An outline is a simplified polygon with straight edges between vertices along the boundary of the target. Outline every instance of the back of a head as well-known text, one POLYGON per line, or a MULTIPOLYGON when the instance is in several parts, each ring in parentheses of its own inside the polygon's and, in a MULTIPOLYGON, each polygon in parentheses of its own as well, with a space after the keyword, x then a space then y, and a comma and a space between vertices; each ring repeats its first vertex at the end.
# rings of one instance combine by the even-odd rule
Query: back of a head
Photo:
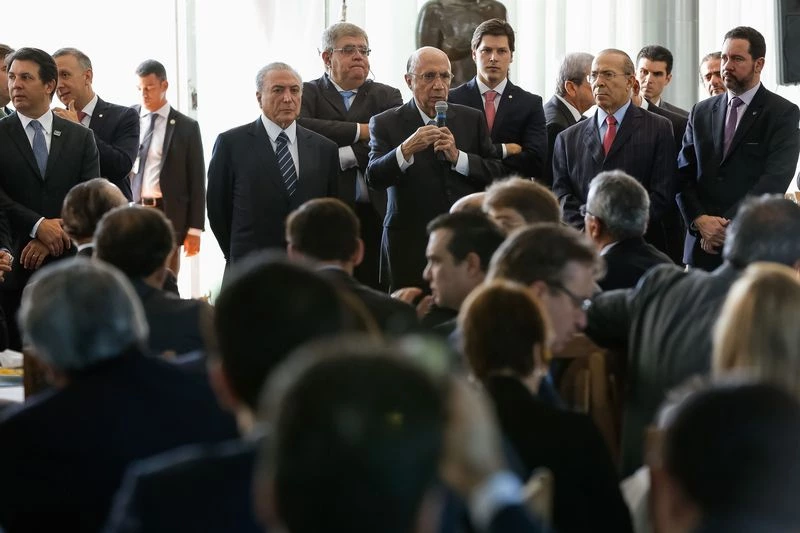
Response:
POLYGON ((721 311, 714 330, 713 373, 719 377, 731 372, 743 372, 754 375, 758 379, 781 385, 800 398, 800 330, 797 326, 797 318, 800 314, 800 282, 794 269, 774 263, 755 263, 747 268, 743 274, 731 287, 721 311))
POLYGON ((118 356, 127 351, 144 346, 147 342, 148 328, 145 316, 139 300, 130 284, 121 273, 111 266, 80 257, 70 261, 62 261, 44 268, 34 275, 24 291, 19 312, 19 321, 25 344, 31 346, 38 357, 57 370, 67 373, 80 370, 100 361, 118 356))
POLYGON ((214 324, 219 353, 210 353, 211 357, 219 357, 231 387, 241 400, 252 409, 256 408, 258 396, 264 382, 276 365, 282 362, 293 349, 308 341, 337 334, 347 327, 348 321, 344 304, 335 288, 317 274, 303 267, 278 258, 273 254, 266 253, 253 256, 243 261, 231 275, 230 281, 224 286, 215 304, 214 324))
POLYGON ((588 194, 586 207, 588 212, 602 221, 606 231, 614 241, 643 236, 647 228, 650 203, 647 191, 635 178, 620 170, 614 170, 601 173, 591 180, 588 194))
POLYGON ((95 251, 96 257, 113 265, 132 279, 148 277, 162 267, 174 248, 174 236, 172 224, 160 210, 152 208, 134 205, 121 207, 109 211, 98 223, 95 236, 95 251))
POLYGON ((315 360, 289 388, 280 405, 268 451, 271 457, 268 468, 274 480, 278 515, 291 533, 316 533, 320 531, 335 533, 406 533, 413 530, 424 498, 434 481, 442 450, 445 419, 444 389, 424 371, 408 360, 404 350, 388 346, 333 344, 315 360))
POLYGON ((792 266, 800 260, 800 206, 778 195, 763 195, 759 197, 750 197, 744 200, 736 216, 729 225, 723 250, 723 258, 738 268, 743 268, 752 263, 761 261, 772 262, 792 266))
POLYGON ((306 202, 290 214, 286 221, 287 241, 292 248, 310 258, 321 261, 339 261, 346 262, 352 258, 357 249, 360 232, 360 222, 352 209, 340 200, 333 198, 318 198, 306 202))
POLYGON ((454 258, 456 263, 461 263, 469 253, 474 253, 480 258, 480 265, 483 272, 487 271, 491 258, 504 239, 502 232, 482 213, 463 211, 459 212, 442 214, 432 220, 427 227, 428 235, 438 230, 450 230, 450 238, 447 248, 454 258))
POLYGON ((509 208, 515 211, 529 224, 540 222, 546 222, 559 223, 561 218, 561 213, 558 201, 553 193, 546 187, 534 181, 517 177, 511 177, 494 183, 487 189, 483 205, 485 211, 492 209, 509 208))
POLYGON ((678 408, 666 431, 663 450, 664 467, 691 503, 698 507, 703 519, 740 516, 759 519, 795 530, 800 526, 800 508, 796 501, 800 485, 800 403, 787 392, 766 384, 748 384, 720 387, 692 395, 678 408))
POLYGON ((553 283, 561 282, 564 270, 571 261, 590 266, 598 277, 603 273, 603 264, 594 246, 585 235, 572 228, 553 223, 539 223, 521 229, 511 234, 498 249, 492 258, 487 280, 506 279, 530 286, 535 280, 553 283))
POLYGON ((63 226, 66 233, 75 240, 83 240, 92 238, 99 220, 110 210, 127 204, 127 199, 117 186, 104 178, 95 178, 75 185, 67 194, 63 203, 62 214, 63 226))

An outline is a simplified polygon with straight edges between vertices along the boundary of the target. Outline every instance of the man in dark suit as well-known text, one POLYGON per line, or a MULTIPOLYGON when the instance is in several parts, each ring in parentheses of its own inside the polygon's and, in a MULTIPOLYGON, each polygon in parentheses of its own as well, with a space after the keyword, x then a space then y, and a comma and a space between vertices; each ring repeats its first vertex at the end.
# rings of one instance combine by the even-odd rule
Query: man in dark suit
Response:
POLYGON ((129 463, 185 444, 220 441, 235 436, 235 420, 221 411, 208 385, 161 360, 143 354, 147 339, 147 326, 142 308, 125 276, 110 265, 80 257, 43 268, 25 291, 19 318, 31 354, 46 367, 53 389, 35 396, 16 409, 4 411, 0 423, 0 454, 14 458, 4 469, 0 497, 0 523, 8 532, 23 531, 38 532, 51 531, 78 532, 98 531, 106 519, 112 498, 129 463))
MULTIPOLYGON (((97 225, 100 220, 108 211, 127 204, 128 200, 118 188, 105 178, 94 178, 73 187, 65 197, 61 215, 64 230, 68 234, 76 248, 76 254, 80 256, 92 257, 94 249, 94 236, 97 225)), ((135 246, 143 244, 137 242, 135 246)), ((38 268, 39 264, 33 267, 38 268)))
POLYGON ((350 317, 345 314, 343 302, 335 287, 315 273, 300 266, 269 258, 263 253, 234 266, 230 282, 222 290, 216 302, 216 311, 213 330, 218 340, 218 349, 209 352, 209 378, 221 404, 236 415, 241 437, 220 444, 188 446, 135 464, 129 469, 116 499, 106 531, 110 533, 127 533, 157 531, 201 531, 210 533, 259 532, 253 512, 252 480, 258 440, 270 440, 256 425, 256 409, 262 389, 268 392, 267 377, 301 344, 347 331, 350 317))
POLYGON ((5 62, 5 58, 14 51, 10 46, 0 43, 0 118, 1 118, 11 113, 11 111, 7 106, 10 101, 10 97, 7 74, 8 66, 5 62))
POLYGON ((713 325, 730 287, 748 265, 758 261, 776 262, 797 268, 800 264, 800 207, 781 196, 764 196, 746 201, 730 225, 723 252, 725 263, 710 274, 697 269, 689 271, 668 265, 655 267, 643 276, 636 288, 602 293, 595 297, 588 314, 587 335, 598 344, 626 354, 627 368, 622 431, 622 475, 629 475, 642 465, 644 432, 667 392, 694 374, 705 374, 710 370, 713 325))
POLYGON ((285 248, 285 217, 310 198, 337 196, 339 159, 335 143, 297 124, 296 119, 301 109, 302 83, 300 76, 288 64, 275 62, 264 66, 257 75, 256 94, 262 113, 255 121, 220 134, 214 146, 208 173, 209 179, 207 200, 209 221, 228 265, 233 264, 252 252, 269 248, 285 248))
POLYGON ((477 67, 477 75, 466 83, 450 91, 448 98, 450 102, 468 106, 483 111, 498 156, 502 157, 503 165, 507 174, 516 174, 523 177, 540 179, 544 174, 544 167, 546 160, 546 129, 541 97, 526 91, 512 83, 507 77, 515 48, 515 36, 513 28, 506 21, 494 18, 482 23, 474 30, 471 43, 472 57, 477 67))
POLYGON ((725 93, 726 89, 722 79, 721 66, 721 52, 717 51, 708 54, 702 58, 699 68, 700 79, 703 86, 707 92, 709 97, 725 93))
POLYGON ((678 171, 681 184, 677 199, 688 230, 686 237, 684 259, 687 264, 710 271, 721 263, 720 251, 725 241, 725 230, 743 198, 748 195, 785 192, 794 173, 800 151, 800 134, 798 130, 800 111, 797 105, 767 90, 760 82, 760 74, 765 62, 766 46, 763 36, 752 27, 736 27, 725 35, 722 53, 723 81, 728 92, 699 102, 693 109, 678 159, 678 171))
POLYGON ((91 129, 94 133, 99 155, 101 175, 119 187, 128 199, 132 200, 130 184, 128 177, 137 154, 139 142, 139 121, 135 109, 106 102, 98 97, 92 88, 93 70, 89 57, 76 48, 62 48, 53 53, 58 69, 58 81, 56 92, 66 109, 57 108, 52 111, 60 117, 83 125, 91 129))
POLYGON ((673 56, 671 52, 663 46, 655 45, 649 45, 642 48, 637 55, 636 76, 641 86, 643 97, 650 101, 653 106, 661 108, 684 117, 688 117, 688 112, 663 100, 662 95, 664 90, 669 84, 672 78, 673 56))
POLYGON ((606 263, 606 274, 598 283, 603 290, 608 290, 634 287, 644 273, 657 264, 673 264, 670 258, 645 241, 643 237, 647 228, 649 212, 649 199, 646 191, 635 179, 621 171, 604 171, 591 181, 584 217, 586 234, 591 238, 606 263))
MULTIPOLYGON (((205 222, 205 168, 201 135, 198 123, 170 106, 166 99, 168 84, 165 67, 156 60, 146 60, 137 67, 138 87, 142 101, 141 107, 135 106, 140 116, 140 135, 138 157, 130 178, 133 202, 160 208, 172 223, 178 247, 183 246, 185 255, 190 257, 200 252, 200 238, 205 222)), ((180 252, 174 254, 170 266, 171 270, 177 275, 180 265, 180 252)))
POLYGON ((674 200, 675 186, 675 149, 671 126, 668 120, 632 105, 630 96, 635 77, 632 60, 621 50, 609 49, 601 52, 593 60, 590 78, 598 109, 594 116, 563 131, 556 139, 553 160, 554 179, 553 190, 560 202, 564 221, 577 228, 583 228, 583 219, 578 209, 585 204, 590 180, 602 171, 620 169, 634 177, 645 187, 650 197, 650 227, 655 229, 648 232, 646 238, 662 251, 667 245, 658 229, 663 215, 674 200))
POLYGON ((547 151, 547 161, 542 182, 552 189, 553 173, 552 163, 555 140, 558 134, 583 119, 583 113, 594 105, 594 98, 591 85, 587 79, 591 71, 592 55, 584 52, 567 54, 562 62, 556 84, 555 94, 544 105, 548 144, 547 151))
POLYGON ((51 56, 44 51, 32 48, 22 48, 7 58, 10 93, 16 112, 0 121, 0 207, 10 223, 11 235, 10 251, 15 259, 14 268, 0 288, 6 317, 9 321, 10 347, 17 350, 21 348, 15 318, 22 290, 31 273, 22 267, 22 262, 40 262, 42 255, 50 258, 62 255, 65 249, 70 247, 70 239, 62 229, 59 218, 64 198, 71 186, 99 175, 98 151, 90 130, 54 115, 49 106, 57 83, 57 67, 51 56))
POLYGON ((367 172, 367 181, 371 188, 388 189, 388 205, 382 240, 381 277, 388 280, 390 287, 423 286, 422 274, 425 264, 426 224, 437 215, 447 212, 457 199, 485 188, 491 181, 504 173, 504 168, 491 143, 484 115, 475 109, 457 104, 450 104, 446 116, 446 127, 436 127, 435 102, 446 101, 452 74, 448 57, 440 50, 426 46, 416 51, 409 59, 405 79, 414 97, 402 106, 384 112, 370 119, 370 160, 367 172))
POLYGON ((359 221, 354 212, 340 200, 331 198, 311 199, 289 215, 287 222, 288 257, 292 260, 310 262, 316 266, 320 275, 336 284, 340 288, 353 295, 362 302, 384 334, 401 334, 414 331, 418 324, 415 309, 406 303, 359 283, 353 276, 355 266, 361 262, 364 254, 364 244, 359 235, 359 221))
POLYGON ((380 112, 402 105, 402 97, 396 88, 367 79, 370 70, 368 37, 362 29, 351 23, 341 22, 332 25, 323 32, 321 53, 326 73, 318 79, 304 83, 299 124, 332 140, 339 146, 339 174, 338 195, 354 210, 359 218, 364 246, 364 260, 355 269, 355 278, 374 288, 379 288, 379 264, 382 221, 386 213, 386 193, 382 190, 369 190, 364 177, 368 162, 369 119, 380 112))

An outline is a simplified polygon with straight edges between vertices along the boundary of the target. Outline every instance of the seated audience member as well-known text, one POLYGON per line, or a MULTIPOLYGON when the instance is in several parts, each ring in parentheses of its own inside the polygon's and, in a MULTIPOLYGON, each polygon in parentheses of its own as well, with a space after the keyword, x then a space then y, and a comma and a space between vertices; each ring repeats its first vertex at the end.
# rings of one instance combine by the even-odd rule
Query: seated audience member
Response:
POLYGON ((255 424, 255 414, 257 399, 266 379, 294 348, 307 341, 330 336, 349 328, 348 316, 338 293, 330 283, 307 269, 261 253, 245 260, 232 271, 230 279, 217 298, 213 329, 218 343, 209 353, 209 377, 219 401, 228 410, 235 414, 242 438, 211 446, 189 446, 137 463, 130 468, 118 494, 107 529, 108 533, 127 533, 155 531, 232 532, 242 533, 259 531, 253 512, 251 488, 257 441, 262 438, 255 424))
POLYGON ((0 524, 8 532, 96 532, 104 522, 114 494, 129 463, 185 444, 220 441, 235 436, 235 421, 220 410, 208 386, 160 359, 144 356, 148 329, 142 306, 126 277, 110 265, 78 257, 74 261, 56 263, 37 272, 24 292, 19 316, 25 342, 31 354, 47 368, 55 389, 31 398, 19 408, 4 411, 0 426, 0 456, 10 459, 5 462, 0 493, 0 524))
POLYGON ((548 188, 536 182, 516 177, 511 177, 494 183, 487 189, 483 202, 483 210, 489 217, 495 223, 507 234, 522 226, 539 222, 560 222, 561 216, 560 208, 557 199, 548 188))
POLYGON ((729 289, 748 265, 761 260, 795 266, 800 265, 800 206, 779 196, 766 195, 745 200, 737 215, 727 228, 727 235, 723 252, 724 264, 713 272, 689 271, 670 265, 657 266, 648 272, 634 289, 604 292, 596 296, 588 314, 587 335, 598 345, 618 350, 626 355, 627 365, 626 388, 623 400, 622 448, 622 474, 627 476, 642 465, 643 434, 667 392, 694 374, 706 374, 711 369, 712 329, 729 289))
POLYGON ((119 188, 104 178, 96 178, 91 180, 77 184, 68 192, 64 200, 61 216, 64 230, 76 246, 77 250, 77 255, 91 257, 94 249, 93 239, 96 226, 104 214, 113 209, 127 204, 128 200, 119 188))
MULTIPOLYGON (((461 212, 441 215, 432 220, 427 227, 429 239, 426 251, 427 264, 422 277, 430 284, 431 295, 425 298, 418 309, 425 308, 427 304, 434 304, 421 319, 424 328, 433 330, 447 338, 455 329, 457 315, 463 301, 472 290, 483 282, 492 256, 503 241, 503 236, 499 229, 484 215, 480 213, 461 212)), ((422 294, 422 289, 414 288, 407 291, 403 298, 415 298, 422 294)))
POLYGON ((150 329, 149 347, 152 354, 164 354, 179 355, 204 349, 204 342, 200 326, 212 311, 208 304, 199 300, 180 298, 162 289, 169 272, 168 268, 174 248, 174 234, 171 223, 160 210, 139 206, 127 206, 115 209, 104 216, 98 224, 95 236, 95 257, 111 264, 128 276, 142 303, 150 329))
POLYGON ((740 384, 721 387, 693 394, 673 413, 662 440, 660 458, 651 467, 653 490, 653 516, 657 531, 680 533, 788 533, 800 530, 800 508, 797 504, 797 495, 800 490, 800 406, 796 397, 769 384, 740 384))
POLYGON ((364 244, 360 236, 360 222, 354 211, 341 200, 330 198, 309 200, 290 214, 287 220, 287 231, 288 255, 291 260, 307 260, 315 265, 320 275, 336 284, 341 289, 353 295, 363 303, 384 333, 402 334, 414 330, 418 324, 414 308, 408 304, 364 285, 353 277, 355 267, 361 262, 364 256, 364 244))
POLYGON ((477 289, 466 299, 459 317, 459 324, 463 339, 463 349, 473 375, 482 383, 493 400, 504 436, 508 439, 530 475, 536 468, 546 467, 553 472, 555 481, 553 523, 556 530, 563 532, 582 532, 592 530, 594 525, 602 523, 605 530, 618 532, 632 531, 631 520, 618 486, 615 468, 605 442, 589 416, 553 408, 538 397, 541 382, 547 378, 549 327, 544 310, 524 286, 512 282, 497 280, 477 289))
POLYGON ((261 403, 261 416, 271 421, 274 432, 271 441, 262 445, 255 475, 256 499, 259 515, 270 530, 285 530, 291 533, 409 533, 436 533, 442 504, 437 474, 470 502, 471 517, 476 530, 491 533, 532 533, 540 530, 521 505, 520 481, 503 469, 501 440, 490 408, 480 393, 462 382, 433 377, 411 360, 424 354, 406 348, 340 341, 323 347, 312 345, 294 356, 285 367, 275 372, 261 403))
POLYGON ((453 203, 449 211, 451 214, 459 212, 476 212, 478 213, 482 212, 482 206, 486 192, 481 191, 467 195, 453 203))
POLYGON ((599 174, 591 181, 584 216, 585 232, 592 240, 606 262, 606 274, 598 283, 603 290, 634 287, 644 273, 657 264, 672 263, 669 257, 644 240, 649 216, 649 199, 646 189, 633 178, 622 171, 607 171, 599 174))

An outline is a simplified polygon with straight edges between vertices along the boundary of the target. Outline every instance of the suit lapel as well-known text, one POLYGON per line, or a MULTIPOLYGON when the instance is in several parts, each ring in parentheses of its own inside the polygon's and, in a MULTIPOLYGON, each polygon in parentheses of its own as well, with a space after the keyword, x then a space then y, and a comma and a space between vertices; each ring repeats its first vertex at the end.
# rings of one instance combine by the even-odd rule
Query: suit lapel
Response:
POLYGON ((499 103, 492 129, 493 130, 497 129, 499 132, 502 128, 502 124, 508 115, 508 114, 512 112, 513 98, 517 92, 517 87, 508 80, 505 90, 502 95, 499 103))
MULTIPOLYGON (((277 158, 261 118, 259 116, 254 123, 250 133, 253 135, 253 143, 254 147, 253 151, 260 162, 258 167, 264 169, 267 179, 271 180, 285 201, 289 202, 289 196, 277 163, 277 158)), ((257 185, 262 181, 256 178, 255 182, 257 185)), ((303 178, 299 178, 301 183, 303 178)), ((269 195, 265 191, 264 195, 269 195)))
POLYGON ((608 153, 606 159, 610 158, 616 154, 627 142, 634 132, 640 127, 639 122, 641 119, 642 113, 647 112, 635 106, 631 103, 623 119, 608 153))
MULTIPOLYGON (((354 113, 358 114, 358 112, 366 103, 372 84, 372 80, 366 80, 359 89, 351 102, 351 106, 347 113, 348 114, 354 113)), ((344 107, 343 100, 339 94, 339 99, 344 107)))
MULTIPOLYGON (((162 168, 168 156, 175 128, 177 115, 175 110, 170 107, 170 111, 168 115, 162 152, 161 164, 162 168)), ((159 176, 160 181, 165 176, 159 176)))
POLYGON ((51 140, 46 169, 45 176, 48 176, 54 172, 54 168, 59 160, 63 145, 66 141, 66 133, 63 128, 66 121, 55 115, 54 114, 53 120, 51 140))
POLYGON ((105 116, 107 105, 103 100, 98 97, 97 103, 90 119, 89 128, 94 132, 99 134, 103 129, 106 123, 105 116))
POLYGON ((298 165, 300 170, 298 188, 295 194, 289 199, 292 209, 300 206, 303 202, 312 197, 311 192, 311 182, 320 176, 318 161, 314 156, 314 144, 310 132, 298 125, 296 127, 296 137, 298 156, 298 165))
POLYGON ((576 121, 572 113, 568 107, 559 99, 557 97, 553 96, 555 100, 557 108, 566 122, 570 125, 575 125, 576 121))
MULTIPOLYGON (((34 156, 30 142, 19 118, 19 116, 5 120, 9 128, 9 135, 36 174, 43 178, 40 172, 34 156)), ((50 159, 48 156, 48 163, 50 159)))
MULTIPOLYGON (((331 81, 328 75, 323 75, 323 81, 324 87, 322 93, 323 97, 344 117, 347 113, 342 96, 341 95, 331 81)), ((358 99, 357 95, 354 100, 358 99)))
POLYGON ((583 128, 583 135, 584 145, 589 152, 591 154, 597 168, 601 168, 605 157, 603 147, 599 139, 599 130, 597 126, 597 116, 595 114, 586 121, 582 122, 583 128))
POLYGON ((745 110, 736 130, 728 152, 729 154, 734 152, 741 140, 756 121, 763 109, 766 90, 762 85, 754 96, 750 104, 745 110))
POLYGON ((725 117, 727 108, 727 98, 725 95, 718 97, 712 108, 711 118, 712 122, 712 133, 715 152, 720 154, 720 162, 723 158, 725 117))

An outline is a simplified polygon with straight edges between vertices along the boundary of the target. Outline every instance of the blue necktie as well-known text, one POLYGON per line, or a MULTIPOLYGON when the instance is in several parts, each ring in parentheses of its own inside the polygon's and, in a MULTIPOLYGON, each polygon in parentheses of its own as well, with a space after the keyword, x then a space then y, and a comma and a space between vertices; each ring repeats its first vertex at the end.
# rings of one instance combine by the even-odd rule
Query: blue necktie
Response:
POLYGON ((150 148, 154 130, 155 123, 158 116, 158 113, 150 113, 150 125, 139 147, 138 155, 139 161, 137 172, 134 176, 131 185, 133 200, 137 203, 141 201, 141 195, 145 165, 150 148))
POLYGON ((32 146, 33 152, 41 175, 44 179, 47 164, 48 154, 44 131, 42 124, 37 120, 32 120, 29 125, 34 129, 34 134, 32 146))
POLYGON ((284 181, 289 196, 292 197, 296 190, 298 182, 298 178, 292 157, 288 147, 288 136, 282 131, 277 138, 276 143, 277 147, 276 154, 278 161, 278 165, 284 181))
POLYGON ((357 93, 354 91, 348 90, 346 91, 341 91, 340 93, 343 99, 346 110, 349 110, 351 105, 351 97, 357 93))

